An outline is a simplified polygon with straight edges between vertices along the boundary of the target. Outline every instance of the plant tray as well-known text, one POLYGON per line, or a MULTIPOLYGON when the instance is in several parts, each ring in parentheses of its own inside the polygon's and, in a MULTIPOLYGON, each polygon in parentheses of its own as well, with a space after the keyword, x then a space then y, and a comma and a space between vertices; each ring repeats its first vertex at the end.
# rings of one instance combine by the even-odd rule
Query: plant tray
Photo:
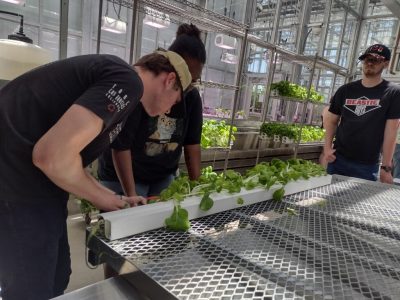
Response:
MULTIPOLYGON (((105 220, 105 236, 110 240, 114 240, 166 226, 163 221, 173 213, 173 201, 167 201, 116 211, 104 213, 99 215, 105 220)), ((209 196, 215 201, 213 207, 207 211, 202 211, 199 206, 201 198, 196 196, 189 197, 181 202, 181 206, 187 210, 189 215, 190 220, 232 209, 272 199, 273 192, 280 187, 274 186, 269 190, 258 188, 251 190, 242 189, 241 193, 229 194, 225 192, 217 193, 213 193, 209 196), (238 197, 242 197, 244 204, 237 204, 238 197)), ((332 175, 325 175, 327 176, 313 177, 307 180, 301 180, 289 182, 285 187, 285 196, 318 187, 330 184, 332 179, 332 175)))

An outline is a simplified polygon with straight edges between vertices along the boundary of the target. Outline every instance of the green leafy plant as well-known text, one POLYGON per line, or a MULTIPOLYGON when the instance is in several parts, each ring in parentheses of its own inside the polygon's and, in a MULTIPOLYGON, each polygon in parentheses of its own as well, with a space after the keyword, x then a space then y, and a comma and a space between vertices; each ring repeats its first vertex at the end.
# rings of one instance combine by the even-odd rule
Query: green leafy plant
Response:
MULTIPOLYGON (((271 162, 264 162, 259 164, 248 170, 244 176, 235 171, 229 170, 221 173, 217 173, 209 166, 203 169, 199 178, 195 181, 191 181, 187 175, 182 175, 174 180, 169 187, 161 192, 160 197, 162 201, 174 200, 174 210, 171 216, 165 221, 167 228, 174 230, 186 230, 190 224, 187 214, 181 211, 181 207, 180 203, 187 197, 192 196, 200 196, 199 208, 206 211, 212 208, 214 202, 211 196, 212 193, 219 193, 223 191, 232 194, 236 194, 241 192, 242 188, 249 190, 256 188, 263 188, 267 190, 274 186, 279 187, 273 194, 273 199, 279 201, 283 198, 285 192, 284 187, 288 182, 300 179, 307 179, 311 177, 325 175, 326 173, 323 167, 312 162, 300 159, 291 159, 284 161, 277 159, 272 159, 271 162)), ((244 205, 244 200, 239 196, 237 199, 237 205, 244 205)))
POLYGON ((179 205, 181 204, 176 204, 175 206, 174 204, 174 209, 172 215, 168 218, 165 221, 166 226, 171 230, 176 231, 187 231, 190 227, 190 223, 187 210, 186 210, 179 205))
MULTIPOLYGON (((298 99, 302 100, 306 100, 307 98, 308 92, 307 88, 298 85, 287 81, 279 81, 281 82, 273 83, 271 85, 271 90, 276 90, 278 91, 280 96, 289 97, 298 99)), ((315 102, 323 102, 324 98, 323 95, 319 94, 313 87, 311 87, 310 92, 310 99, 308 100, 315 102)))
MULTIPOLYGON (((201 139, 201 147, 205 149, 212 147, 228 147, 229 134, 230 130, 230 126, 225 121, 209 120, 205 120, 203 123, 201 139)), ((232 125, 231 144, 235 141, 234 133, 237 132, 237 127, 233 126, 232 125)))
MULTIPOLYGON (((260 133, 263 133, 271 137, 277 135, 281 137, 285 136, 291 139, 298 140, 300 133, 300 125, 294 124, 288 124, 272 122, 273 123, 263 123, 260 128, 260 133)), ((322 141, 325 135, 325 130, 317 126, 312 126, 306 125, 302 127, 301 136, 301 141, 302 143, 322 141)))

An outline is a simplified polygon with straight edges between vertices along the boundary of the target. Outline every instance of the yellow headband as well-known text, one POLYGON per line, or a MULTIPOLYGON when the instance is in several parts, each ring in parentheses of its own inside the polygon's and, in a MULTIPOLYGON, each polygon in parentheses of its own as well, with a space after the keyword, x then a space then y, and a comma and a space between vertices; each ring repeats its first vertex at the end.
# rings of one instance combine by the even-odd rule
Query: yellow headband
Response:
POLYGON ((184 91, 187 89, 192 82, 192 77, 188 67, 185 61, 180 55, 175 52, 171 51, 162 51, 158 50, 160 51, 156 51, 156 53, 162 55, 168 59, 171 64, 174 68, 179 77, 183 90, 184 91))

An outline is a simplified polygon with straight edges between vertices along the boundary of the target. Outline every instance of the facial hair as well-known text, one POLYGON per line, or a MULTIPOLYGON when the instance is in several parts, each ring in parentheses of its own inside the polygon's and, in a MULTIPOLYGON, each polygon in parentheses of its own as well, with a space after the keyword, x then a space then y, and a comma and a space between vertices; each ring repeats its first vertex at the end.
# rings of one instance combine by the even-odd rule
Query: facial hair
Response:
POLYGON ((369 65, 364 65, 363 68, 363 72, 366 78, 372 78, 377 77, 381 75, 385 67, 383 66, 376 70, 374 66, 370 67, 369 65))

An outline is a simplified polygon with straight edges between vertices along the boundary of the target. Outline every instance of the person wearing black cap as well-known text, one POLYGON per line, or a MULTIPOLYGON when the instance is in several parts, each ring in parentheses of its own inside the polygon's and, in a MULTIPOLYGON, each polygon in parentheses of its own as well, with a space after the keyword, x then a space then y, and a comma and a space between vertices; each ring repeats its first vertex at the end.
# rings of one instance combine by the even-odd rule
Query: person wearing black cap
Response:
POLYGON ((133 206, 147 201, 142 197, 128 197, 116 195, 113 191, 101 185, 85 171, 85 167, 100 155, 116 137, 139 102, 148 115, 153 116, 163 114, 182 99, 182 91, 186 90, 192 80, 188 67, 183 58, 174 52, 169 51, 164 53, 153 53, 143 57, 132 67, 121 59, 111 55, 85 55, 54 62, 28 72, 11 81, 0 90, 0 236, 2 240, 0 248, 0 287, 2 300, 21 299, 42 300, 52 298, 62 294, 68 284, 71 268, 66 224, 68 192, 88 200, 101 210, 115 210, 124 208, 126 204, 133 206))
POLYGON ((324 149, 324 156, 328 162, 327 173, 336 174, 371 180, 377 180, 379 165, 380 154, 382 154, 382 164, 380 168, 380 181, 386 183, 393 183, 391 172, 393 155, 397 129, 400 117, 400 87, 383 79, 382 72, 388 66, 390 59, 390 50, 384 45, 376 44, 369 47, 359 58, 362 63, 362 79, 342 86, 336 92, 331 100, 329 111, 325 114, 324 125, 326 131, 324 149))

